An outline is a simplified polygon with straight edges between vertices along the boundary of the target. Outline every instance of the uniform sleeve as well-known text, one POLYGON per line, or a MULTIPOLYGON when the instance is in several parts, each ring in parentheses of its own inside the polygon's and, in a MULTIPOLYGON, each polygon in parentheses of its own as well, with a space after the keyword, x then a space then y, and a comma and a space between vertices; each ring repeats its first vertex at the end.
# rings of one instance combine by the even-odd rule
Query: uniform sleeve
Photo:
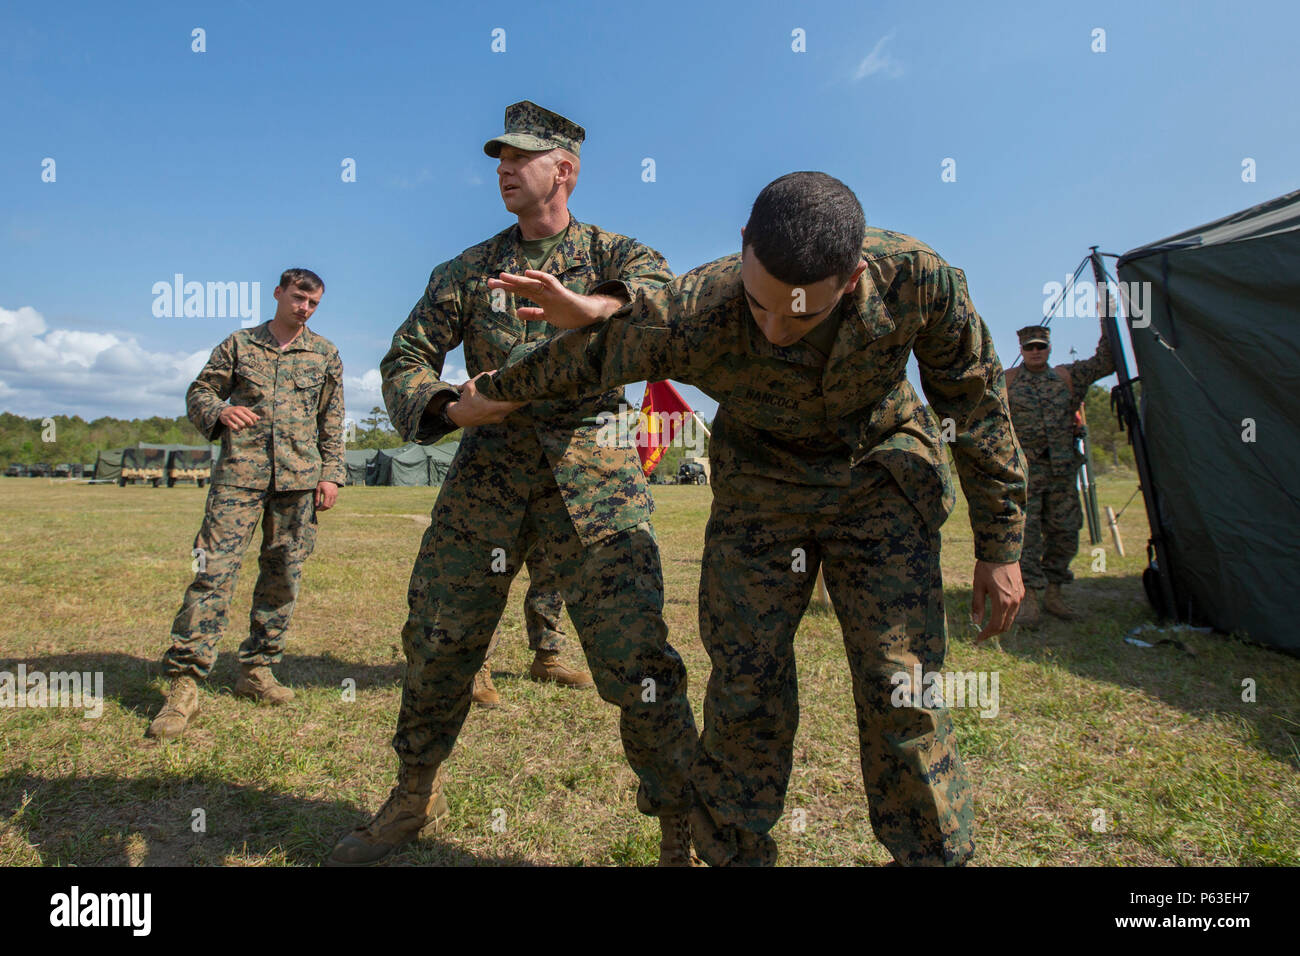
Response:
POLYGON ((690 383, 695 373, 685 331, 685 318, 678 280, 666 286, 649 284, 639 287, 633 300, 604 321, 582 329, 568 330, 509 362, 488 379, 482 379, 477 387, 481 394, 493 400, 523 401, 595 394, 633 382, 669 379, 690 383))
POLYGON ((434 269, 423 295, 392 339, 390 348, 381 363, 382 391, 390 421, 405 440, 428 444, 436 441, 453 430, 432 415, 425 416, 426 409, 436 410, 459 395, 458 387, 440 379, 446 355, 462 342, 461 298, 451 262, 434 269))
POLYGON ((630 302, 635 299, 638 291, 662 287, 674 278, 665 258, 656 251, 634 239, 622 237, 611 252, 604 280, 589 292, 593 295, 598 294, 620 296, 630 302))
POLYGON ((1115 363, 1103 324, 1101 335, 1096 352, 1092 358, 1071 363, 1065 368, 1069 371, 1073 406, 1080 404, 1085 399, 1089 385, 1115 372, 1115 363))
POLYGON ((924 392, 940 419, 951 418, 956 424, 956 439, 952 449, 962 487, 968 501, 976 559, 1002 563, 1020 560, 1026 500, 1026 464, 1012 426, 1003 372, 988 329, 972 305, 963 274, 935 257, 919 256, 916 261, 918 298, 924 324, 914 346, 924 392))
POLYGON ((214 349, 208 361, 188 389, 186 397, 187 415, 198 431, 209 441, 218 441, 225 426, 220 423, 219 417, 227 399, 234 389, 234 374, 235 360, 234 337, 230 336, 214 349))
POLYGON ((325 383, 317 416, 317 439, 322 465, 321 481, 328 481, 340 486, 346 485, 346 473, 344 433, 344 417, 345 407, 343 383, 343 365, 336 351, 327 362, 325 383))

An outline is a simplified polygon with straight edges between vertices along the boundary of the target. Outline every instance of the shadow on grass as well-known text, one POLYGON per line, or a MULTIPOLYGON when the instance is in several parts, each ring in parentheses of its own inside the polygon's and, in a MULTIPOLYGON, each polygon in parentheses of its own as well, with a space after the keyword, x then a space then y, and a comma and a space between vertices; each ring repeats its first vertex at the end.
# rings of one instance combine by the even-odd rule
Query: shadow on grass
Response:
MULTIPOLYGON (((47 779, 15 771, 0 777, 0 845, 19 840, 35 847, 43 865, 113 866, 128 865, 159 866, 220 865, 233 855, 237 862, 316 865, 324 862, 337 839, 370 816, 366 811, 347 801, 312 799, 235 784, 207 775, 184 779, 154 776, 131 778, 97 775, 47 779), (205 832, 193 831, 201 810, 205 832)), ((384 862, 393 865, 481 866, 486 865, 532 865, 525 858, 466 854, 434 836, 427 836, 384 862)), ((452 798, 452 826, 456 819, 455 794, 452 798)))
MULTIPOLYGON (((1083 678, 1138 689, 1188 713, 1227 715, 1251 725, 1255 747, 1296 765, 1300 726, 1288 723, 1285 716, 1293 711, 1294 695, 1272 694, 1272 701, 1261 692, 1259 702, 1242 701, 1242 678, 1253 678, 1260 687, 1300 688, 1300 659, 1220 633, 1199 633, 1191 631, 1147 632, 1137 636, 1153 644, 1167 636, 1184 644, 1186 650, 1171 644, 1144 648, 1125 643, 1124 638, 1137 626, 1155 623, 1155 616, 1145 596, 1139 574, 1079 579, 1063 588, 1064 597, 1078 615, 1077 621, 1062 621, 1043 612, 1041 624, 1031 631, 1019 626, 999 639, 1004 652, 1034 663, 1064 668, 1083 678)), ((946 595, 950 641, 974 645, 975 629, 969 624, 971 589, 947 588, 946 595)))
MULTIPOLYGON (((121 653, 93 653, 85 652, 22 658, 0 658, 0 670, 16 675, 18 663, 25 664, 27 673, 40 672, 48 675, 56 672, 103 673, 103 688, 105 697, 116 701, 126 710, 138 716, 153 716, 162 703, 154 682, 165 678, 160 661, 141 658, 121 653)), ((355 680, 357 690, 381 686, 400 686, 405 670, 404 661, 380 665, 349 662, 327 654, 304 656, 287 654, 283 662, 275 667, 276 676, 289 687, 320 687, 339 688, 345 678, 355 680)), ((238 659, 233 655, 222 655, 207 680, 210 686, 233 688, 238 675, 238 659)))

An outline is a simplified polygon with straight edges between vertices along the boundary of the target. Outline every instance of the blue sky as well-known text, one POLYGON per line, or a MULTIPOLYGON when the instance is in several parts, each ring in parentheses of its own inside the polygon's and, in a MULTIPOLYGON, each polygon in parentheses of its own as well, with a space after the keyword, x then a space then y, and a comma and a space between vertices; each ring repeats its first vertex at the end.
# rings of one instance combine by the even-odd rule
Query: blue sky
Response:
MULTIPOLYGON (((482 142, 501 131, 503 107, 525 97, 569 116, 589 130, 573 214, 657 247, 678 273, 735 250, 752 198, 768 181, 794 169, 823 169, 850 184, 872 224, 916 235, 961 269, 1007 365, 1015 358, 1015 330, 1043 314, 1045 282, 1064 280, 1092 244, 1116 253, 1300 188, 1300 113, 1287 105, 1300 85, 1293 48, 1300 8, 1288 3, 754 3, 554 4, 274 3, 60 4, 9 6, 0 15, 0 398, 0 409, 28 415, 182 415, 185 386, 238 319, 154 317, 155 282, 261 282, 261 318, 273 314, 271 291, 282 267, 303 264, 324 276, 328 290, 311 325, 341 348, 350 414, 358 418, 379 402, 377 364, 436 264, 509 225, 482 142), (341 181, 343 159, 356 160, 356 182, 341 181), (956 160, 956 182, 941 181, 943 160, 956 160), (193 29, 205 30, 206 52, 192 52, 193 29), (505 53, 490 50, 495 28, 505 30, 505 53), (642 181, 643 159, 655 160, 655 182, 642 181), (803 30, 807 52, 793 52, 793 30, 803 30), (1242 182, 1245 159, 1255 161, 1255 182, 1242 182), (1093 52, 1095 29, 1105 30, 1105 52, 1093 52), (46 158, 54 160, 54 182, 41 181, 46 158)), ((1098 335, 1092 317, 1054 320, 1054 362, 1091 354, 1098 335)), ((706 416, 715 406, 689 388, 683 391, 706 416)))

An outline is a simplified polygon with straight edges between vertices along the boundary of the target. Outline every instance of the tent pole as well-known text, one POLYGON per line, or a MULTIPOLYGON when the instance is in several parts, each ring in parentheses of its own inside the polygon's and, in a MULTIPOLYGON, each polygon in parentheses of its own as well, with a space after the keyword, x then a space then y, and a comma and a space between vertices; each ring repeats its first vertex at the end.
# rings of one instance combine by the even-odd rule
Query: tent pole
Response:
POLYGON ((1092 246, 1090 256, 1106 335, 1112 354, 1119 384, 1114 393, 1118 399, 1118 412, 1122 425, 1127 428, 1133 449, 1151 533, 1149 550, 1155 555, 1151 563, 1156 575, 1165 613, 1156 616, 1178 619, 1173 590, 1171 565, 1159 515, 1157 491, 1152 479, 1150 463, 1141 424, 1133 394, 1133 381, 1129 375, 1122 339, 1098 247, 1092 246))

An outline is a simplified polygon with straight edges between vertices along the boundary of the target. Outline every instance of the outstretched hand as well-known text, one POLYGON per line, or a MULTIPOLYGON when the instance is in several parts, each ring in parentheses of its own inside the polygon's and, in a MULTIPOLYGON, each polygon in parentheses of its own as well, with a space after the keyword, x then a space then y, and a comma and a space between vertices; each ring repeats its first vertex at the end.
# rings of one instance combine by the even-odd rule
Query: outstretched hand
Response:
POLYGON ((1024 590, 1019 563, 997 563, 980 560, 976 562, 973 578, 972 617, 978 626, 984 619, 986 594, 991 600, 988 621, 978 635, 976 641, 977 645, 990 637, 1007 631, 1014 621, 1020 604, 1024 597, 1024 590))
POLYGON ((499 278, 487 279, 488 288, 509 292, 535 302, 536 306, 519 307, 516 311, 519 318, 527 320, 542 320, 562 329, 581 328, 595 323, 613 313, 622 303, 614 297, 602 295, 582 295, 566 288, 556 277, 544 272, 529 269, 522 275, 501 273, 499 278))

